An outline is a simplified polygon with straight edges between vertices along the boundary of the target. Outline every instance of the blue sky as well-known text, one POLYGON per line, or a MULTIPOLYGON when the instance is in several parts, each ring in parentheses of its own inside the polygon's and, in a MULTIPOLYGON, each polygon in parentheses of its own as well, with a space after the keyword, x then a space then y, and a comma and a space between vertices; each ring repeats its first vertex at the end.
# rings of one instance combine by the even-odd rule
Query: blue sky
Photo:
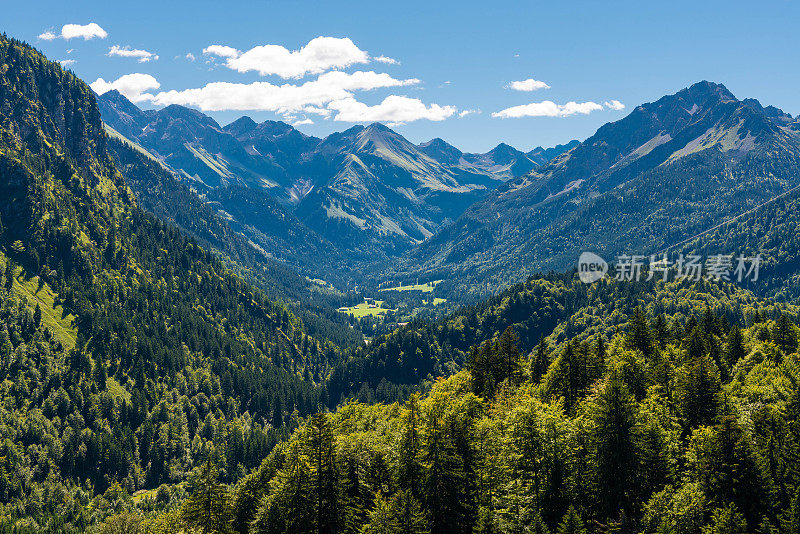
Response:
POLYGON ((93 87, 110 87, 122 76, 134 74, 116 86, 139 95, 142 108, 174 102, 202 108, 223 125, 242 115, 297 123, 302 132, 320 136, 378 118, 416 143, 438 136, 466 151, 485 151, 502 141, 524 150, 588 137, 603 123, 620 119, 634 107, 704 79, 723 83, 740 98, 753 97, 795 115, 800 112, 800 31, 800 2, 793 0, 750 2, 468 2, 332 2, 286 1, 264 2, 153 2, 121 3, 104 1, 16 3, 13 10, 4 10, 0 30, 39 48, 52 60, 71 60, 70 68, 86 82, 106 81, 93 87), (528 80, 528 89, 545 83, 548 87, 526 92, 513 89, 508 84, 528 80), (159 56, 140 63, 145 52, 159 56), (245 105, 260 109, 230 110, 245 105), (50 31, 52 39, 38 37, 50 31))

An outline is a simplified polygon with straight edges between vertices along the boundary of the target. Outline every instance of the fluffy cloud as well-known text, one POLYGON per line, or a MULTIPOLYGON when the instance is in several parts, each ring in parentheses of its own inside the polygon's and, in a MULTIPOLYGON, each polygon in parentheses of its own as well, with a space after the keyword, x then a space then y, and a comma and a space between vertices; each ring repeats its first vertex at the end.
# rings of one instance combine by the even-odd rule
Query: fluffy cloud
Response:
POLYGON ((427 106, 418 99, 395 95, 389 95, 379 104, 370 106, 356 100, 351 97, 329 103, 328 107, 336 112, 333 120, 348 122, 386 122, 396 125, 423 119, 435 121, 441 121, 456 113, 456 108, 452 106, 442 106, 435 104, 427 106))
POLYGON ((140 49, 132 49, 128 46, 122 47, 115 45, 109 49, 108 56, 115 56, 129 58, 136 58, 140 64, 146 62, 153 60, 158 60, 159 56, 151 52, 140 49))
POLYGON ((184 56, 186 60, 193 62, 197 59, 196 58, 195 55, 190 52, 184 56))
POLYGON ((462 118, 473 114, 481 114, 480 110, 476 109, 465 109, 467 110, 463 110, 458 113, 458 116, 462 118))
POLYGON ((60 34, 56 34, 51 30, 47 30, 37 37, 42 40, 53 40, 59 37, 68 40, 75 38, 82 38, 86 41, 95 38, 105 39, 108 35, 107 32, 96 23, 92 22, 86 25, 72 24, 67 24, 62 26, 60 34))
POLYGON ((161 92, 152 97, 153 103, 157 105, 177 104, 197 107, 204 111, 245 110, 275 111, 281 113, 301 111, 322 114, 328 112, 321 107, 331 102, 352 98, 352 91, 412 85, 419 83, 417 79, 398 80, 385 73, 378 73, 371 71, 359 71, 352 73, 333 71, 321 75, 315 80, 298 85, 289 84, 275 85, 268 82, 255 82, 248 84, 224 82, 212 82, 203 87, 176 91, 161 92))
POLYGON ((61 59, 63 60, 58 60, 58 63, 63 67, 68 67, 74 65, 77 61, 73 59, 61 59))
POLYGON ((513 81, 505 87, 518 91, 523 91, 527 92, 534 91, 542 89, 549 89, 550 87, 547 83, 530 78, 529 79, 518 81, 513 81))
POLYGON ((203 49, 204 54, 217 56, 227 58, 234 58, 239 56, 240 52, 236 49, 232 47, 220 45, 211 45, 203 49))
POLYGON ((381 55, 374 58, 373 59, 378 62, 388 64, 395 65, 399 64, 399 61, 393 58, 381 55))
POLYGON ((299 120, 293 123, 293 126, 307 125, 314 124, 313 120, 306 118, 307 119, 299 120))
POLYGON ((263 75, 277 75, 285 79, 302 77, 307 74, 318 74, 333 69, 348 67, 352 65, 369 62, 369 54, 359 48, 348 38, 320 37, 313 39, 299 50, 291 51, 281 45, 261 45, 244 52, 228 46, 212 45, 204 49, 204 53, 224 58, 228 67, 239 72, 255 71, 263 75))
POLYGON ((553 117, 564 117, 576 114, 588 114, 594 111, 598 111, 604 109, 601 105, 591 101, 587 102, 579 103, 572 101, 562 105, 549 101, 538 102, 507 108, 500 111, 492 113, 492 117, 501 118, 540 117, 540 116, 553 117))
POLYGON ((624 104, 617 100, 610 100, 612 101, 608 101, 604 102, 604 106, 605 106, 609 109, 618 111, 621 110, 625 109, 625 105, 624 104))
POLYGON ((131 101, 136 103, 154 99, 152 95, 145 92, 160 88, 159 82, 151 75, 139 73, 133 73, 122 76, 113 82, 108 82, 101 78, 90 84, 95 93, 101 95, 110 90, 115 89, 131 101))

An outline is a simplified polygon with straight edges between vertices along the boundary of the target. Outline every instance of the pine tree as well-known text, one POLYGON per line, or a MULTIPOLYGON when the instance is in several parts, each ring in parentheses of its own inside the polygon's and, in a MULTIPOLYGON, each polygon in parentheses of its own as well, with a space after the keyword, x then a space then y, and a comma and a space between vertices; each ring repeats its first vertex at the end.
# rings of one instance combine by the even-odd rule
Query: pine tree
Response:
POLYGON ((792 498, 790 507, 784 513, 780 518, 780 522, 783 532, 790 533, 796 533, 800 532, 800 490, 797 490, 793 498, 792 498))
POLYGON ((725 356, 727 364, 731 369, 740 360, 746 356, 746 352, 742 333, 738 326, 733 325, 729 333, 725 350, 725 356))
POLYGON ((276 394, 272 404, 273 410, 271 423, 274 428, 278 429, 282 427, 284 423, 283 416, 283 403, 280 396, 276 394))
POLYGON ((786 354, 788 354, 794 351, 797 345, 797 340, 793 325, 786 315, 781 314, 775 325, 773 335, 773 339, 780 349, 786 354))
POLYGON ((689 361, 698 359, 706 353, 706 345, 703 333, 699 326, 695 326, 690 330, 686 329, 690 333, 687 343, 687 353, 689 361))
POLYGON ((464 464, 451 434, 451 422, 445 413, 445 405, 440 401, 433 404, 428 410, 422 454, 424 463, 424 503, 431 520, 431 530, 433 534, 466 534, 472 530, 472 496, 469 492, 468 477, 464 464))
POLYGON ((6 266, 5 273, 5 289, 9 292, 11 292, 13 287, 15 267, 11 261, 8 261, 6 266))
POLYGON ((400 528, 399 532, 406 534, 428 534, 430 531, 429 522, 418 500, 413 496, 409 490, 400 490, 394 494, 390 502, 391 510, 398 523, 400 528))
POLYGON ((732 503, 744 516, 749 526, 754 528, 759 524, 766 502, 767 493, 764 479, 758 459, 747 435, 733 415, 725 415, 713 428, 699 431, 693 435, 687 456, 692 459, 691 467, 693 475, 699 482, 705 494, 716 507, 722 507, 732 503))
POLYGON ((369 514, 369 521, 360 532, 362 534, 400 534, 404 532, 401 527, 397 519, 394 515, 389 502, 379 493, 375 495, 373 507, 369 514))
POLYGON ((663 348, 667 343, 669 339, 669 331, 664 314, 660 313, 656 318, 652 328, 653 335, 659 346, 663 348))
POLYGON ((557 533, 560 534, 588 534, 581 518, 574 507, 571 505, 558 528, 557 533))
POLYGON ((95 361, 93 376, 96 385, 101 391, 106 389, 107 373, 107 369, 102 357, 98 356, 95 361))
POLYGON ((502 368, 502 373, 500 381, 507 379, 512 383, 517 383, 521 374, 520 359, 520 353, 518 347, 519 339, 513 327, 509 326, 501 334, 497 343, 498 358, 502 368))
POLYGON ((626 337, 627 344, 630 348, 640 350, 645 357, 651 356, 653 352, 653 336, 651 332, 645 315, 641 307, 637 307, 633 312, 628 322, 628 329, 626 337))
POLYGON ((536 514, 533 522, 528 529, 529 534, 550 534, 550 532, 545 522, 544 522, 539 514, 536 514))
POLYGON ((718 370, 708 356, 702 355, 689 360, 676 371, 674 390, 674 395, 677 412, 684 425, 684 431, 687 435, 689 430, 700 425, 708 425, 713 423, 720 407, 721 384, 718 370))
POLYGON ((535 384, 539 383, 541 379, 545 374, 549 365, 549 359, 545 342, 543 337, 540 337, 540 339, 535 350, 532 360, 531 359, 530 372, 531 381, 535 384))
POLYGON ((399 446, 398 471, 398 484, 401 488, 408 489, 416 499, 420 496, 421 487, 422 467, 419 461, 420 445, 420 438, 419 434, 420 418, 419 393, 411 395, 406 404, 407 411, 403 419, 403 430, 399 446))
POLYGON ((319 413, 310 418, 307 430, 307 453, 310 460, 310 472, 313 497, 315 504, 315 513, 316 533, 321 534, 329 534, 337 531, 341 520, 341 498, 339 494, 339 477, 335 457, 333 434, 327 414, 319 413))
POLYGON ((635 401, 617 372, 613 372, 599 392, 592 413, 595 426, 592 438, 596 453, 597 485, 601 511, 605 517, 613 517, 621 510, 630 513, 637 497, 635 485, 637 480, 639 457, 636 432, 636 408, 635 401))
POLYGON ((198 529, 202 534, 223 533, 230 532, 227 496, 226 488, 217 482, 217 470, 209 458, 201 469, 192 484, 191 495, 184 503, 181 509, 181 517, 188 526, 198 529))
POLYGON ((748 530, 746 521, 742 514, 738 512, 735 506, 732 504, 726 507, 715 510, 712 516, 711 523, 703 529, 703 534, 747 534, 748 530))

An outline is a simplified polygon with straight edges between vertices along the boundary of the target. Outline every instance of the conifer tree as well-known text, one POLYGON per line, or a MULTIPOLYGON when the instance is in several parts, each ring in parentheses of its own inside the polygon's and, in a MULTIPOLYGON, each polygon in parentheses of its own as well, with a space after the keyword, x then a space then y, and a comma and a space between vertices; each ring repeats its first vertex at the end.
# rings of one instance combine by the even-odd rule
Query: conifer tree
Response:
POLYGON ((780 518, 780 524, 783 532, 790 533, 795 533, 800 532, 800 489, 798 489, 792 499, 789 507, 780 518))
POLYGON ((557 533, 560 534, 588 534, 581 518, 574 506, 570 506, 558 528, 557 533))
POLYGON ((742 333, 738 326, 734 325, 731 329, 728 336, 725 349, 725 356, 727 365, 731 368, 740 360, 746 356, 746 352, 742 333))
POLYGON ((530 367, 530 373, 531 381, 535 384, 540 382, 540 381, 547 371, 547 368, 549 364, 549 359, 545 342, 544 337, 540 337, 539 341, 533 355, 530 367))
POLYGON ((628 322, 628 329, 626 337, 627 344, 630 348, 640 350, 645 357, 651 356, 653 351, 653 336, 651 332, 645 315, 641 307, 636 307, 628 322))
POLYGON ((746 521, 742 514, 738 512, 735 506, 732 503, 731 505, 715 510, 712 516, 711 522, 703 530, 703 534, 747 534, 748 530, 746 521))
POLYGON ((338 471, 335 459, 333 433, 327 414, 319 413, 310 418, 308 426, 307 453, 310 460, 310 468, 311 484, 315 506, 316 533, 321 534, 329 534, 337 531, 340 523, 341 509, 341 503, 338 471))
POLYGON ((508 379, 513 383, 517 383, 521 374, 520 361, 520 355, 518 347, 519 339, 513 327, 509 325, 500 336, 497 343, 498 358, 502 368, 502 375, 500 381, 508 379))
POLYGON ((597 484, 600 509, 604 517, 614 517, 621 509, 629 514, 637 496, 636 491, 637 471, 639 460, 636 431, 636 410, 635 401, 617 372, 613 372, 599 392, 593 408, 593 417, 594 423, 593 442, 596 452, 597 484))
POLYGON ((428 534, 430 531, 429 522, 418 500, 413 496, 409 490, 400 490, 393 495, 390 503, 393 516, 395 517, 400 528, 399 532, 406 534, 428 534))
POLYGON ((223 485, 217 482, 217 469, 209 458, 201 468, 191 487, 191 495, 184 503, 181 509, 181 516, 184 522, 192 528, 198 529, 203 534, 230 533, 227 492, 223 485))
POLYGON ((420 445, 420 416, 419 393, 411 395, 406 404, 407 411, 403 419, 403 429, 399 447, 398 470, 398 484, 401 488, 408 489, 415 498, 419 497, 421 489, 422 466, 419 461, 420 445))
POLYGON ((721 388, 719 372, 708 356, 701 355, 688 361, 676 371, 674 390, 674 394, 677 411, 684 425, 684 430, 686 434, 690 429, 702 425, 708 425, 713 423, 720 407, 720 400, 721 388))
POLYGON ((468 482, 464 464, 452 436, 450 416, 445 413, 445 406, 440 398, 428 410, 426 415, 425 432, 422 454, 425 468, 424 489, 424 503, 431 520, 431 530, 433 534, 445 534, 456 533, 466 534, 472 530, 472 505, 468 482))
POLYGON ((782 314, 781 315, 776 322, 773 333, 773 339, 780 349, 786 354, 788 354, 794 351, 797 345, 797 340, 793 325, 786 315, 782 314))
POLYGON ((399 534, 403 532, 397 519, 394 515, 390 504, 379 492, 375 497, 373 507, 369 514, 369 521, 360 532, 363 534, 399 534))

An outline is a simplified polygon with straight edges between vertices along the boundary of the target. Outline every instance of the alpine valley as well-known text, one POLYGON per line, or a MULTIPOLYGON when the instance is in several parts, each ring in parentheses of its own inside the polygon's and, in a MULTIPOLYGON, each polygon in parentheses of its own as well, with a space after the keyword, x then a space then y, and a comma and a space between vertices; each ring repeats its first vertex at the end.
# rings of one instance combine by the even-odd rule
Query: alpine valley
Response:
POLYGON ((739 100, 722 84, 702 81, 639 107, 585 140, 524 152, 502 143, 487 153, 465 153, 438 137, 417 145, 383 124, 360 125, 317 139, 286 123, 242 117, 224 126, 196 109, 174 105, 142 110, 114 89, 98 95, 83 81, 24 42, 0 37, 0 532, 17 533, 489 533, 800 533, 800 363, 797 326, 800 300, 800 119, 752 99, 739 100), (743 283, 724 277, 580 281, 574 262, 584 250, 606 257, 662 253, 762 255, 760 278, 743 283))

